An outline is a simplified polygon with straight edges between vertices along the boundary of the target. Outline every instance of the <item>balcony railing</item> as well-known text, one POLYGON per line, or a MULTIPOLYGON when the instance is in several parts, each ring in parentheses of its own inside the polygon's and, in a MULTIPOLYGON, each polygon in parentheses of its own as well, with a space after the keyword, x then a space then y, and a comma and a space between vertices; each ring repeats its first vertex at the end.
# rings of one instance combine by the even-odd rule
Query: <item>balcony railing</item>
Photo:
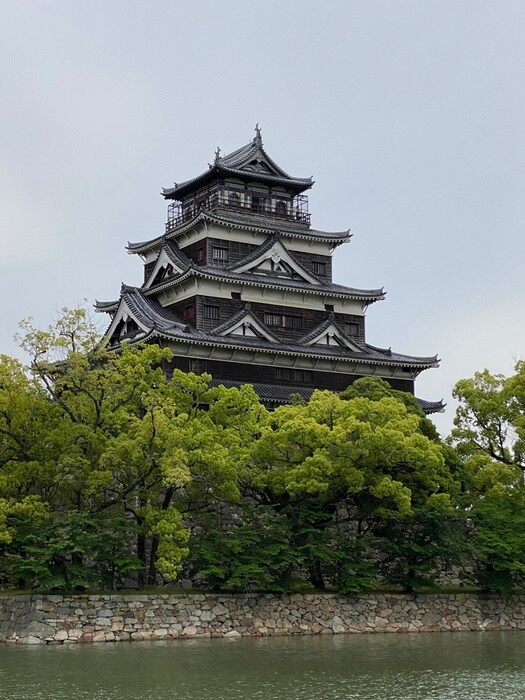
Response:
POLYGON ((171 203, 168 208, 168 219, 166 225, 166 234, 185 221, 190 221, 199 211, 204 209, 210 211, 224 210, 257 216, 295 222, 308 226, 310 225, 310 215, 308 211, 308 198, 304 195, 297 195, 290 199, 250 189, 238 189, 226 186, 216 186, 190 199, 185 199, 183 203, 177 202, 171 203))

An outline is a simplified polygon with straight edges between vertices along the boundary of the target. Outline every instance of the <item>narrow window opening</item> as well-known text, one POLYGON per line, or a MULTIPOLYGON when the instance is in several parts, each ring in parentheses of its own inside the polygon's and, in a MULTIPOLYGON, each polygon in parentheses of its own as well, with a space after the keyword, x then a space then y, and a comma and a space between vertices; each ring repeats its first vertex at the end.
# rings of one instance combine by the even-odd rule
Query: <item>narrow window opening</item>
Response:
POLYGON ((360 334, 360 326, 358 323, 354 322, 350 322, 346 324, 346 331, 347 335, 353 338, 358 338, 360 334))
POLYGON ((275 211, 278 216, 285 216, 286 214, 286 205, 284 201, 280 200, 276 202, 275 211))
POLYGON ((204 318, 207 319, 218 320, 219 318, 219 307, 217 306, 208 305, 204 305, 203 309, 204 313, 204 318))
POLYGON ((229 258, 229 249, 222 247, 212 247, 212 260, 217 261, 227 262, 229 258))

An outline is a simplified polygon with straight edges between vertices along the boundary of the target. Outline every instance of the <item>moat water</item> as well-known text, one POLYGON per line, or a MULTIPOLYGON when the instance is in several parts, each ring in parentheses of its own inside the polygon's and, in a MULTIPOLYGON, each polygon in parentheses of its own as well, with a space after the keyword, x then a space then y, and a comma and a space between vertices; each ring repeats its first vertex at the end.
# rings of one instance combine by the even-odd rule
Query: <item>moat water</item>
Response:
POLYGON ((0 699, 8 700, 224 700, 522 700, 525 696, 525 632, 449 633, 401 635, 361 635, 258 639, 178 641, 149 643, 110 643, 87 646, 22 646, 0 645, 0 699))

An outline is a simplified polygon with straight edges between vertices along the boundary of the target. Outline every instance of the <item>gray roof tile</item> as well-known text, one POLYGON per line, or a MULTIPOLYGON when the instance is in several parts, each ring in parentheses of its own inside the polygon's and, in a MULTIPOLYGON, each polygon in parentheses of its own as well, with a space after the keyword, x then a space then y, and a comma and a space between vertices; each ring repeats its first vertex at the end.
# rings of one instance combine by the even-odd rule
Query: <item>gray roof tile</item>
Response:
POLYGON ((291 186, 298 191, 302 191, 311 187, 313 183, 312 178, 294 178, 284 171, 266 152, 259 137, 257 135, 251 142, 222 157, 216 157, 213 165, 209 165, 208 170, 193 178, 177 184, 173 187, 163 189, 163 197, 176 199, 212 177, 222 174, 260 179, 291 186), (259 160, 268 165, 270 169, 267 173, 263 170, 254 170, 246 167, 251 163, 259 160))
POLYGON ((167 309, 151 298, 147 297, 137 288, 123 285, 121 297, 144 326, 151 328, 151 336, 218 346, 229 346, 256 350, 273 353, 293 354, 314 357, 323 357, 372 364, 406 366, 415 369, 421 369, 438 366, 438 356, 426 357, 418 357, 401 354, 367 345, 359 353, 347 348, 331 346, 305 346, 298 343, 274 343, 262 338, 243 336, 220 336, 197 330, 181 322, 167 309))

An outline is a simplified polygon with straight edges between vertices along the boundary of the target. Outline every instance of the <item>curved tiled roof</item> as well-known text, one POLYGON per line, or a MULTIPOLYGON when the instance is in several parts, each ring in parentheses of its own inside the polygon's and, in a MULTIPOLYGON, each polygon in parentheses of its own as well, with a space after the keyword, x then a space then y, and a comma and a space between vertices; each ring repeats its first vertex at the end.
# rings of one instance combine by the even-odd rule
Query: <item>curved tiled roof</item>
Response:
POLYGON ((219 336, 194 329, 190 326, 180 322, 165 308, 144 294, 137 288, 123 285, 121 297, 143 326, 152 329, 147 337, 159 337, 218 347, 231 347, 287 355, 293 354, 308 357, 322 357, 366 364, 377 364, 406 367, 421 370, 439 365, 437 356, 427 357, 419 357, 400 354, 366 345, 358 352, 346 348, 331 346, 306 346, 288 342, 278 344, 261 338, 242 336, 219 336))
POLYGON ((156 294, 161 290, 176 286, 192 276, 216 280, 228 281, 246 286, 261 286, 288 291, 298 291, 319 296, 352 299, 370 304, 384 299, 386 294, 383 289, 364 290, 331 283, 322 283, 315 285, 303 280, 268 276, 264 274, 245 272, 239 273, 229 270, 206 266, 193 266, 181 275, 170 278, 148 289, 145 293, 149 296, 156 294))
POLYGON ((422 399, 416 397, 419 404, 426 415, 428 415, 436 413, 440 413, 444 412, 446 404, 442 400, 436 401, 430 401, 422 399))
POLYGON ((183 222, 168 233, 148 240, 137 242, 128 242, 127 249, 129 253, 142 253, 161 245, 164 239, 168 240, 173 239, 195 227, 197 223, 208 222, 228 226, 235 226, 244 230, 265 233, 269 235, 277 233, 287 237, 308 240, 316 239, 331 243, 335 246, 348 241, 352 235, 349 230, 338 232, 328 232, 312 229, 283 220, 273 221, 267 219, 263 222, 255 221, 253 216, 248 215, 244 216, 237 214, 219 214, 205 210, 201 210, 188 222, 183 222))
POLYGON ((346 338, 354 345, 359 346, 359 344, 355 339, 347 338, 347 335, 339 326, 335 321, 334 313, 330 312, 325 320, 311 331, 307 334, 299 339, 298 342, 303 345, 308 345, 309 342, 314 340, 326 330, 331 327, 334 327, 340 334, 344 338, 346 338))
POLYGON ((109 313, 113 311, 117 310, 119 303, 119 299, 116 300, 104 301, 95 300, 94 308, 98 312, 105 312, 109 313))
MULTIPOLYGON (((292 291, 300 291, 310 294, 359 300, 370 304, 385 298, 385 292, 383 288, 365 290, 346 286, 320 280, 317 285, 302 279, 293 279, 252 272, 237 272, 232 269, 233 265, 223 268, 195 265, 178 247, 176 242, 165 241, 162 237, 159 241, 162 250, 164 248, 183 269, 182 275, 170 277, 151 287, 145 291, 147 295, 155 294, 162 290, 176 286, 191 276, 220 280, 226 280, 248 286, 263 286, 292 291)), ((235 263, 235 267, 255 259, 274 244, 276 237, 271 236, 257 248, 240 261, 235 263)), ((97 310, 108 310, 112 302, 107 302, 108 307, 99 306, 105 302, 97 302, 97 310)), ((307 272, 310 277, 316 277, 311 273, 307 272)), ((291 258, 295 259, 291 253, 287 251, 291 258)), ((295 261, 299 267, 303 267, 299 262, 295 261)))
POLYGON ((166 240, 163 245, 162 248, 165 252, 169 260, 179 267, 185 271, 192 266, 192 261, 183 253, 175 242, 168 240, 166 240))
POLYGON ((234 314, 227 320, 212 330, 210 335, 220 336, 231 328, 235 326, 235 324, 244 319, 252 321, 255 327, 261 327, 269 338, 271 338, 274 343, 278 343, 280 342, 273 332, 251 313, 249 302, 244 307, 234 314))
POLYGON ((162 333, 187 333, 192 330, 188 325, 176 320, 170 312, 166 310, 156 301, 152 299, 148 299, 142 294, 138 288, 126 285, 122 285, 121 298, 127 305, 130 310, 143 325, 147 327, 162 333))
POLYGON ((208 170, 193 178, 177 184, 170 188, 164 188, 162 194, 166 199, 178 199, 182 197, 193 189, 206 182, 221 175, 229 175, 234 177, 249 178, 287 186, 298 192, 304 191, 313 185, 313 178, 296 178, 289 175, 268 155, 263 146, 259 131, 256 137, 247 144, 226 155, 221 157, 217 154, 213 165, 209 165, 208 170), (254 162, 265 164, 268 170, 260 168, 253 169, 248 166, 254 162))
MULTIPOLYGON (((252 384, 254 390, 261 400, 268 403, 279 404, 290 403, 293 395, 298 395, 307 401, 310 399, 315 389, 296 386, 290 386, 263 384, 252 384)), ((417 401, 426 415, 443 411, 445 406, 442 401, 430 401, 416 397, 417 401)), ((210 381, 210 387, 216 387, 223 386, 226 388, 238 388, 246 383, 232 381, 214 380, 210 381)))

